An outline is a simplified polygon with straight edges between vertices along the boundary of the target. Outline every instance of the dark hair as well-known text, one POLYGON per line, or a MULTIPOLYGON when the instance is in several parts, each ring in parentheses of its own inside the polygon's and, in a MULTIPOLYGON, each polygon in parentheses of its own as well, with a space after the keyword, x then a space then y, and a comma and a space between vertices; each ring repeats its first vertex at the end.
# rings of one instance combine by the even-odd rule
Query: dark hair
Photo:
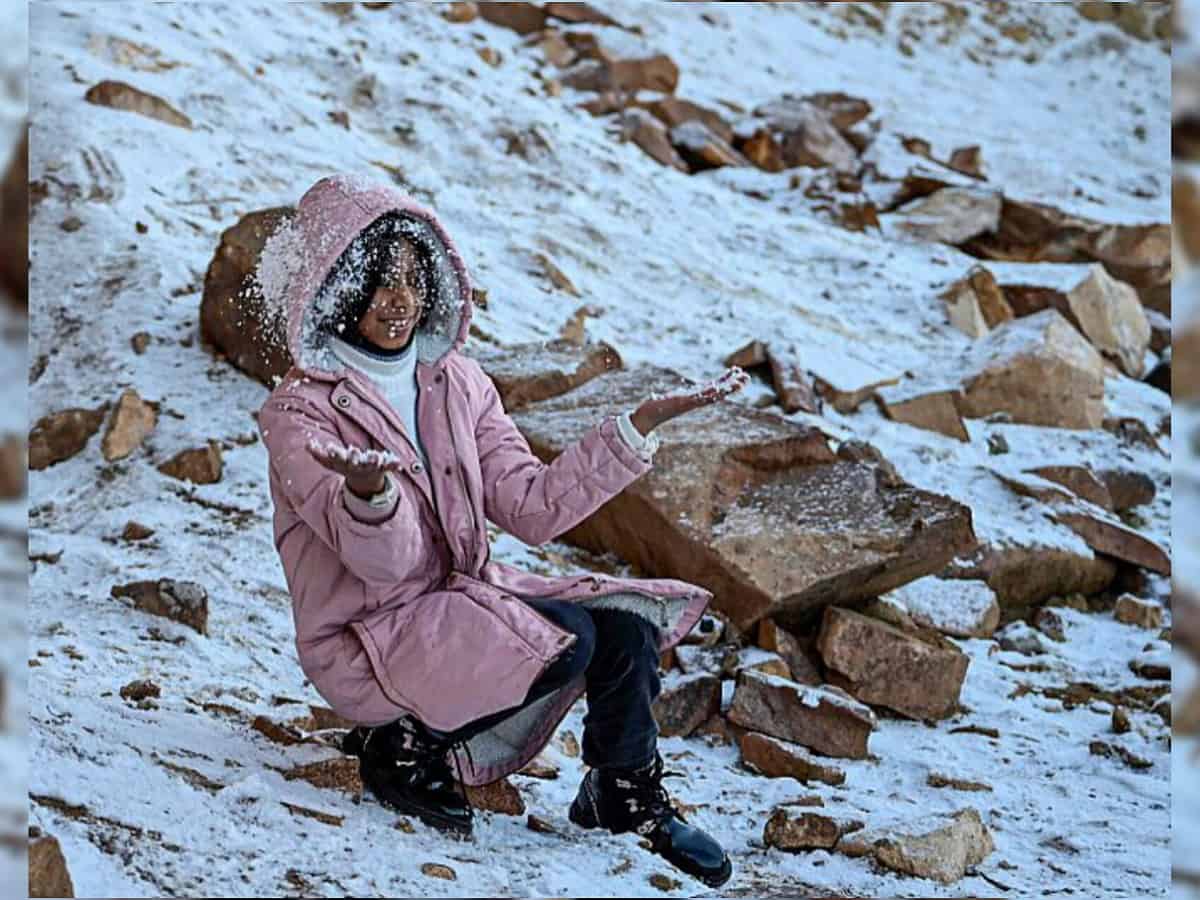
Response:
POLYGON ((388 271, 396 261, 398 248, 404 246, 414 251, 424 290, 422 311, 413 331, 424 328, 435 302, 436 278, 434 263, 429 249, 411 234, 402 230, 400 216, 390 214, 379 218, 357 235, 340 257, 327 278, 323 289, 340 292, 330 324, 334 332, 349 343, 363 343, 357 327, 388 271))

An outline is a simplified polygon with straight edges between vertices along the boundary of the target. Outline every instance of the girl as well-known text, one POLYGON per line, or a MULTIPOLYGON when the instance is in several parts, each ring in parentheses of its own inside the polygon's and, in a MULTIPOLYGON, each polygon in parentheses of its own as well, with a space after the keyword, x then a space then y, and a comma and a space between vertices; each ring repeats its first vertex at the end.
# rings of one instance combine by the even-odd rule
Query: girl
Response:
POLYGON ((689 632, 711 600, 711 592, 679 580, 540 576, 490 559, 485 519, 530 544, 542 544, 576 525, 652 467, 656 425, 741 389, 747 376, 735 369, 706 389, 647 401, 622 416, 605 418, 548 464, 538 459, 503 408, 493 383, 474 360, 463 354, 472 307, 470 283, 458 252, 434 215, 392 189, 346 175, 321 179, 301 200, 294 220, 267 243, 259 269, 265 296, 285 304, 293 367, 263 405, 257 420, 269 457, 275 540, 293 601, 299 664, 334 711, 360 724, 347 735, 344 749, 359 757, 364 784, 380 801, 452 833, 470 834, 474 814, 452 775, 451 758, 463 785, 486 784, 520 768, 543 748, 576 698, 587 695, 582 752, 589 769, 569 814, 582 827, 636 832, 672 864, 714 886, 728 880, 732 865, 716 841, 676 813, 665 790, 651 703, 659 693, 658 656, 689 632))

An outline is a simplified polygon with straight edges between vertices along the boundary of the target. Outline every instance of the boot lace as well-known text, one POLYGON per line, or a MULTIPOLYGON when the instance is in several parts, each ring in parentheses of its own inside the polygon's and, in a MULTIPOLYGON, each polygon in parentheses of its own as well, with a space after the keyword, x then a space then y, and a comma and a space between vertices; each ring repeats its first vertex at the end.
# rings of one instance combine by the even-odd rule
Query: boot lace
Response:
POLYGON ((643 770, 614 772, 613 783, 620 791, 621 800, 634 823, 634 832, 648 838, 673 817, 686 821, 673 804, 669 794, 662 784, 662 779, 668 777, 683 777, 684 773, 672 771, 664 771, 661 758, 656 758, 655 762, 643 770))

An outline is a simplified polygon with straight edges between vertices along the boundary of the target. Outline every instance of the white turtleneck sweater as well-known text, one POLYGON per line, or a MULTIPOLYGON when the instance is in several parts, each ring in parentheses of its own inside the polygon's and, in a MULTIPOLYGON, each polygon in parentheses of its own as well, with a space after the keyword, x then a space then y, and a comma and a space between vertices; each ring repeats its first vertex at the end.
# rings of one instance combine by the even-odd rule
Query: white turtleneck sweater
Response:
MULTIPOLYGON (((410 341, 404 351, 392 357, 377 356, 350 344, 335 335, 330 336, 330 348, 339 360, 363 373, 378 386, 391 406, 400 416, 410 440, 428 472, 428 458, 419 434, 416 415, 418 391, 415 372, 416 362, 415 341, 410 341)), ((398 498, 398 483, 389 471, 385 476, 386 488, 366 501, 344 488, 347 507, 359 518, 376 521, 390 518, 398 498)), ((659 444, 658 436, 654 434, 643 436, 632 423, 630 410, 617 418, 618 430, 625 442, 644 460, 650 461, 659 444)))

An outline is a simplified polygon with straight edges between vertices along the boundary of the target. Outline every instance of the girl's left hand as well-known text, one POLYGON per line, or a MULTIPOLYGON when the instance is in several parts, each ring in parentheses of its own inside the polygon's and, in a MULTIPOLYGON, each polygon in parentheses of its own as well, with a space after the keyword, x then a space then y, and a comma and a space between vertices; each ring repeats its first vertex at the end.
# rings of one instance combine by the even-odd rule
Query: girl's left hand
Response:
POLYGON ((738 366, 726 370, 722 375, 706 384, 681 392, 659 397, 654 397, 642 403, 630 418, 641 434, 645 435, 662 423, 692 410, 715 403, 743 388, 749 381, 749 375, 738 366))

